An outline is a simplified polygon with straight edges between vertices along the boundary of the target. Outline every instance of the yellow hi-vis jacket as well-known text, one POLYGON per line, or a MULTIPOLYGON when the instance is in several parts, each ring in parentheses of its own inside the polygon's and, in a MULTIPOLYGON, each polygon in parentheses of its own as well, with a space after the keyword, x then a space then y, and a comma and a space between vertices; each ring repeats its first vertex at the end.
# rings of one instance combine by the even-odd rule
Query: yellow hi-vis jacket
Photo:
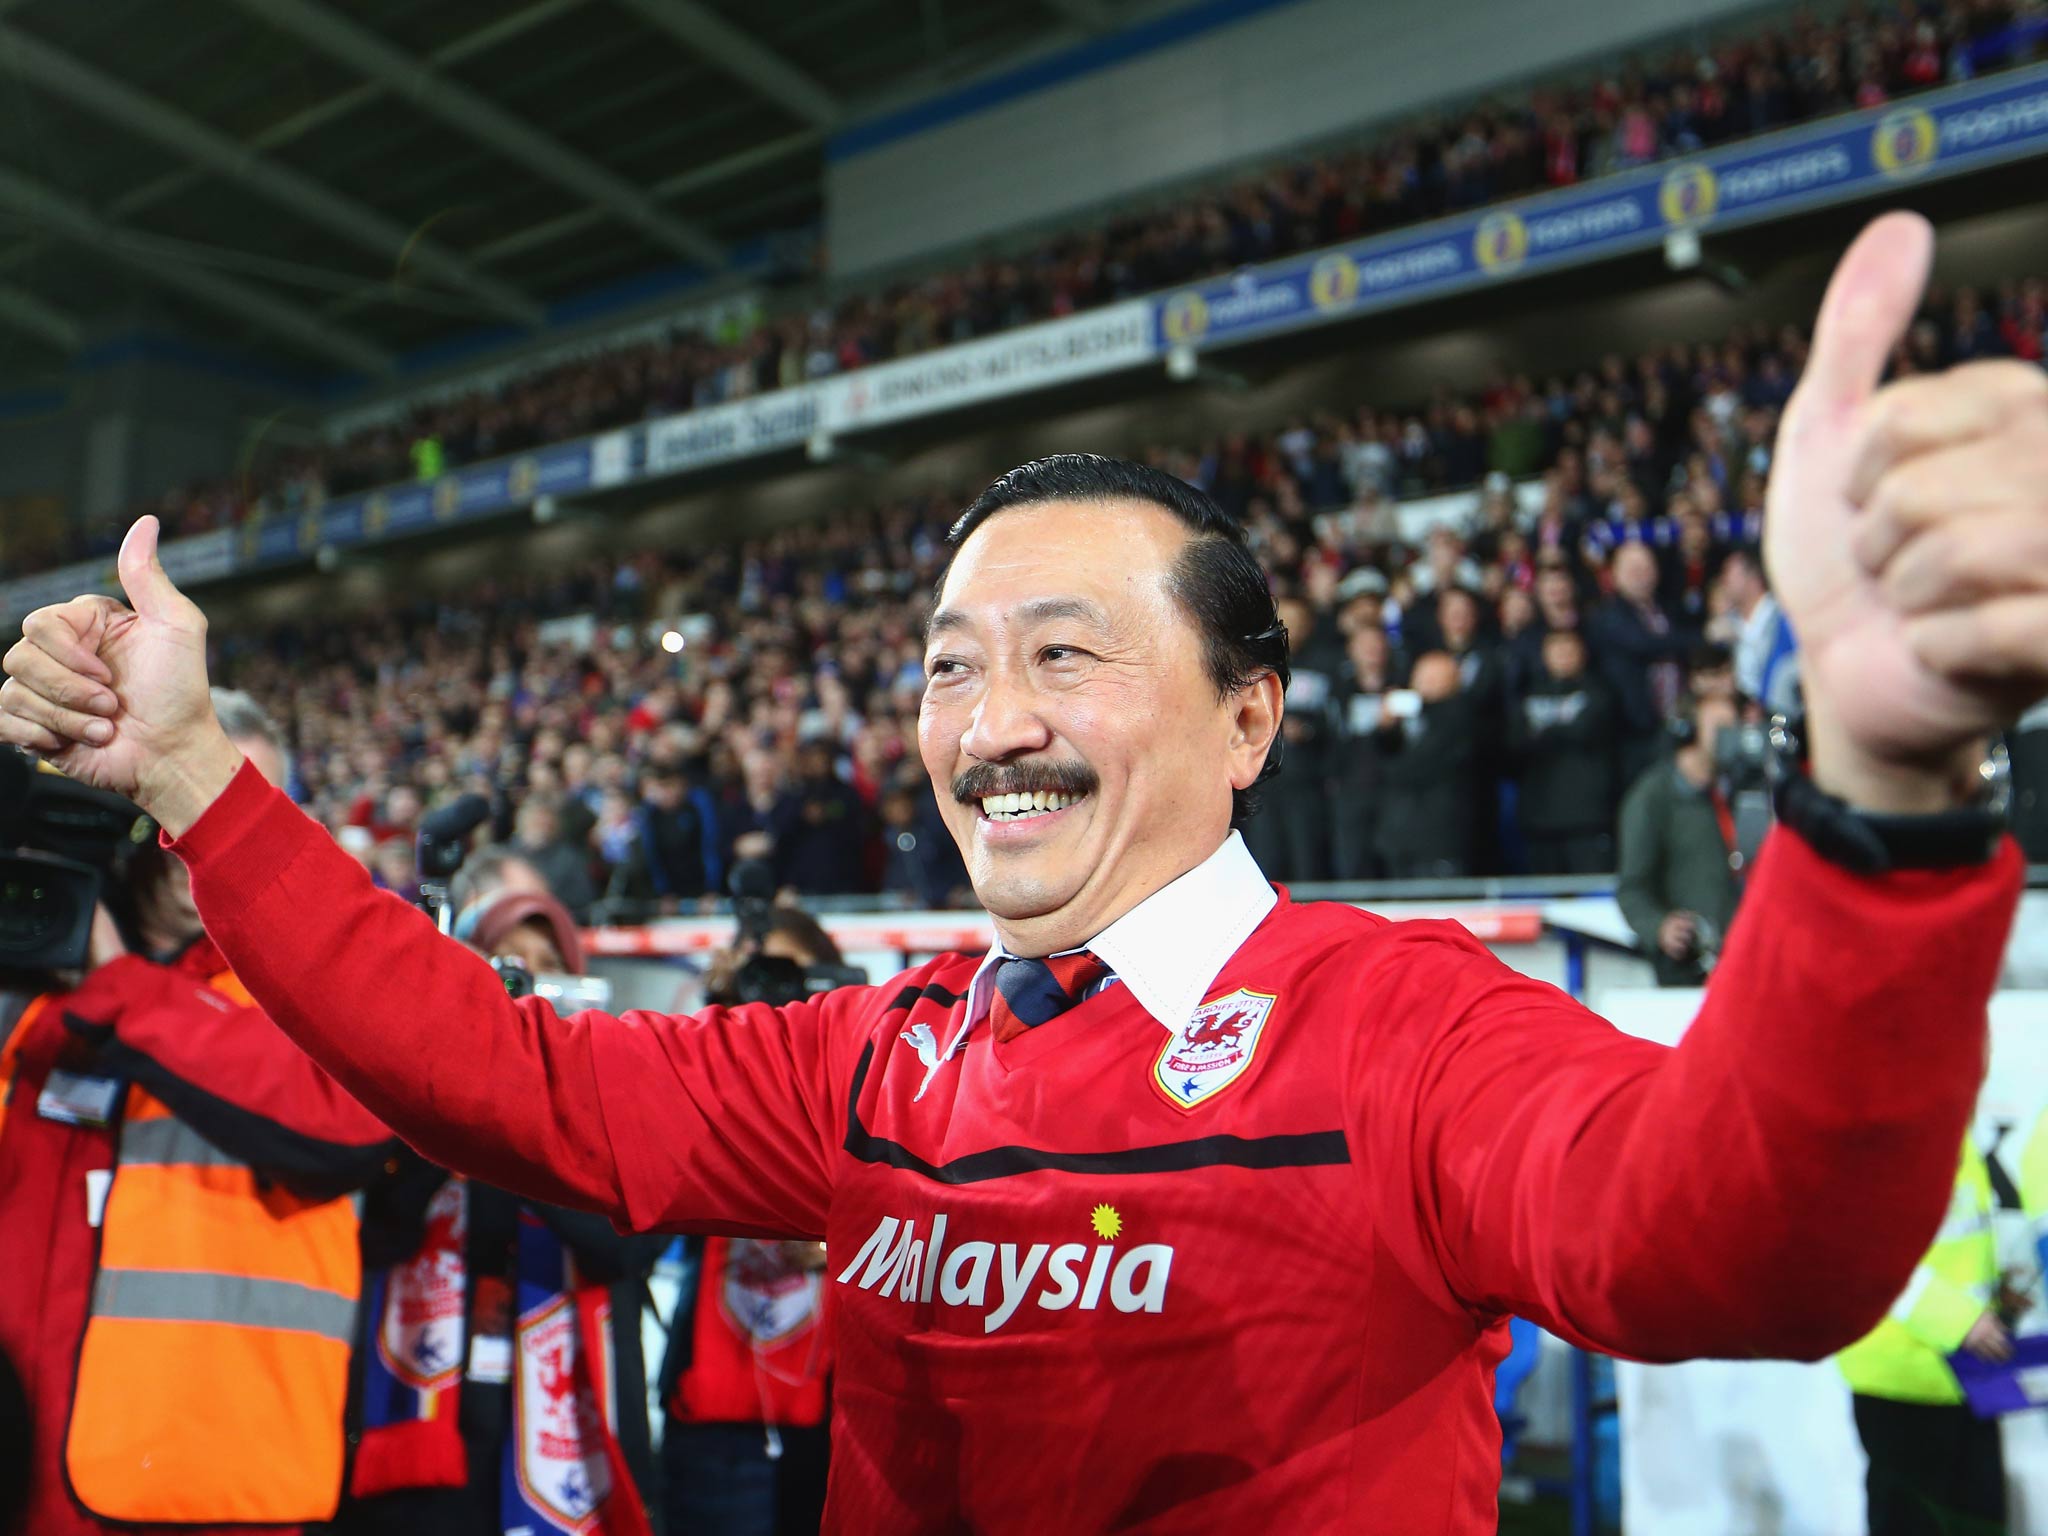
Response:
POLYGON ((1994 1301, 2000 1276, 1991 1217, 1996 1202, 1983 1156, 1966 1141, 1950 1206, 1933 1244, 1886 1317, 1870 1333, 1837 1356, 1841 1370, 1855 1393, 1905 1402, 1937 1404, 1960 1403, 1963 1395, 1946 1357, 1959 1348, 1972 1325, 1994 1301))

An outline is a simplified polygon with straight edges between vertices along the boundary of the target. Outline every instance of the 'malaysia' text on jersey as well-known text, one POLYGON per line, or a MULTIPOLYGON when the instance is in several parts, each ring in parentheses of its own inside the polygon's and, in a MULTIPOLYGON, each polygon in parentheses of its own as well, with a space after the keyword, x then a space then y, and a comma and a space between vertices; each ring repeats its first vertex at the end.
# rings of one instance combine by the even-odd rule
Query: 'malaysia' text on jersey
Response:
MULTIPOLYGON (((949 1215, 939 1212, 932 1217, 929 1240, 918 1237, 916 1220, 884 1216, 837 1279, 900 1301, 984 1309, 983 1330, 991 1334, 1011 1321, 1028 1297, 1044 1310, 1097 1310, 1106 1291, 1110 1304, 1121 1313, 1163 1311, 1174 1253, 1171 1245, 1147 1243, 1120 1252, 1113 1242, 1021 1245, 974 1240, 947 1246, 949 1215)), ((1122 1224, 1114 1209, 1100 1205, 1090 1217, 1098 1234, 1113 1239, 1122 1224)))

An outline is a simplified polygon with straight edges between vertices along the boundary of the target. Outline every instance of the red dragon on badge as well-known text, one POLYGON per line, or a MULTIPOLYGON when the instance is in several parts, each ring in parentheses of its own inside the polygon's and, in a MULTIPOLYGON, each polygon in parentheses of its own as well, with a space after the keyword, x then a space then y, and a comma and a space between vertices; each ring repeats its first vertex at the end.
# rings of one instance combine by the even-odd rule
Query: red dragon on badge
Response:
POLYGON ((1190 1051, 1201 1054, 1236 1048, 1245 1030, 1257 1021, 1259 1011, 1247 1005, 1236 1007, 1212 1017, 1199 1019, 1188 1027, 1182 1037, 1182 1045, 1190 1051))
POLYGON ((1153 1064, 1152 1075, 1154 1083, 1177 1108, 1190 1109, 1221 1092, 1248 1069, 1277 999, 1275 994, 1244 988, 1201 1005, 1181 1028, 1173 1032, 1153 1064))

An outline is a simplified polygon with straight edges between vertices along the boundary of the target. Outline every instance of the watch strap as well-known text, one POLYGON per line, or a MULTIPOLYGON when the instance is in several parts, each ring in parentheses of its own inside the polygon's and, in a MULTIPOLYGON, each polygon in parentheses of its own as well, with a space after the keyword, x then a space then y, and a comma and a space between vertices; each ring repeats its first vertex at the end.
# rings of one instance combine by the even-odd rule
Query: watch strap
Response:
POLYGON ((1895 870, 1957 868, 1986 862, 1994 856, 2007 827, 2006 816, 1992 806, 1966 806, 1926 815, 1883 815, 1864 812, 1825 792, 1803 771, 1783 774, 1774 788, 1773 803, 1778 820, 1797 834, 1822 857, 1860 874, 1875 875, 1895 870))

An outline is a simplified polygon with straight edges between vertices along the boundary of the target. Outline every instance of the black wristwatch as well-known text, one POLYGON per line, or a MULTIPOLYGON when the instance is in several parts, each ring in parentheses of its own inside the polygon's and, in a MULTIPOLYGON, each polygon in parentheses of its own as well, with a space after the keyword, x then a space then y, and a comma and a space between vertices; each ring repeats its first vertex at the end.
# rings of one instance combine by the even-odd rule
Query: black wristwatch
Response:
POLYGON ((1971 802, 1947 811, 1922 815, 1886 815, 1862 811, 1820 789, 1809 776, 1802 717, 1781 715, 1773 718, 1768 735, 1770 749, 1766 760, 1776 818, 1826 859, 1860 874, 1875 875, 1895 870, 1956 868, 1986 862, 1995 854, 2008 826, 2010 768, 2004 745, 1995 742, 1979 768, 1980 790, 1971 802))

